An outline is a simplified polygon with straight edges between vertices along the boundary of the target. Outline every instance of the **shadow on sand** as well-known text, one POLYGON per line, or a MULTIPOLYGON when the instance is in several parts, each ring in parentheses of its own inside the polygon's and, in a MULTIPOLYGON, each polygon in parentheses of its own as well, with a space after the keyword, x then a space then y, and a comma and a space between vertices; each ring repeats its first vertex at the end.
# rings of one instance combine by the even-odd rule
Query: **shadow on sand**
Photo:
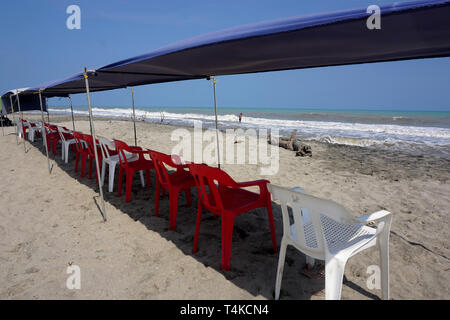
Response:
MULTIPOLYGON (((117 197, 117 173, 114 185, 114 192, 108 193, 108 171, 105 176, 105 184, 103 188, 105 202, 113 206, 134 220, 140 222, 149 230, 156 232, 167 240, 172 242, 185 254, 193 257, 202 264, 215 270, 237 286, 245 290, 254 296, 261 296, 268 299, 273 299, 278 256, 273 250, 266 209, 256 209, 243 214, 236 218, 234 228, 230 271, 224 271, 220 269, 221 259, 221 220, 205 210, 202 216, 199 238, 199 249, 197 253, 192 254, 197 208, 197 191, 193 187, 192 198, 193 206, 187 208, 184 192, 181 193, 178 203, 177 226, 176 230, 169 230, 169 205, 168 196, 162 197, 160 203, 159 216, 154 216, 154 193, 155 177, 153 169, 151 175, 152 186, 143 188, 140 183, 139 175, 135 174, 132 187, 131 202, 125 204, 124 184, 121 197, 117 197)), ((300 273, 305 263, 305 256, 295 249, 288 247, 280 298, 285 299, 310 299, 314 295, 324 298, 325 279, 310 279, 300 273)), ((81 179, 79 171, 74 173, 75 155, 73 150, 69 150, 69 160, 67 164, 61 159, 61 149, 59 145, 55 157, 50 149, 49 154, 53 166, 57 165, 67 174, 81 183, 98 192, 98 185, 95 178, 95 161, 93 167, 93 179, 88 179, 88 164, 86 164, 86 176, 81 179)), ((282 228, 281 207, 273 202, 273 208, 278 248, 281 242, 282 228)), ((344 285, 371 299, 378 299, 377 296, 367 291, 358 285, 344 278, 344 285)), ((27 141, 27 147, 37 147, 46 158, 46 153, 41 140, 37 138, 34 143, 27 141)), ((99 219, 101 219, 99 197, 95 196, 94 200, 99 211, 99 219)))

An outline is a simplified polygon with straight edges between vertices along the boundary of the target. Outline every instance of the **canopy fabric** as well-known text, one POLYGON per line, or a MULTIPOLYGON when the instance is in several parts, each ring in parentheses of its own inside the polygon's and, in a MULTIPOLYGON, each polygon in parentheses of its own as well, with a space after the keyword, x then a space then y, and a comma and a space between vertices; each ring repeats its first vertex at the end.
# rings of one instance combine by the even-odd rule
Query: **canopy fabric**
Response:
MULTIPOLYGON (((149 84, 203 78, 214 75, 216 76, 342 65, 450 56, 450 0, 422 0, 396 3, 381 6, 381 29, 369 30, 365 22, 372 13, 367 13, 367 8, 280 19, 232 28, 207 34, 179 42, 139 56, 120 61, 95 69, 95 74, 89 77, 90 91, 100 91, 149 84)), ((85 85, 82 72, 64 79, 50 82, 28 89, 28 93, 44 89, 43 94, 49 97, 86 92, 85 85)))

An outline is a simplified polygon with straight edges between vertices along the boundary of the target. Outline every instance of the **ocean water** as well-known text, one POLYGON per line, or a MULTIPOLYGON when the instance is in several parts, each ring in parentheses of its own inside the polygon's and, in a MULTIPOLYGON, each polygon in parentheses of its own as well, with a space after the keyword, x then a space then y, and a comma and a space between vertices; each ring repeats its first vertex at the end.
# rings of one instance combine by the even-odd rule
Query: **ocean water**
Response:
MULTIPOLYGON (((297 129, 297 136, 304 139, 320 141, 328 143, 354 145, 363 147, 387 149, 405 151, 415 155, 429 155, 450 158, 450 111, 406 111, 384 110, 309 109, 293 108, 219 108, 218 119, 220 129, 235 128, 253 128, 278 129, 281 135, 289 135, 293 129, 297 129), (243 113, 242 124, 238 120, 239 112, 243 113)), ((183 126, 192 126, 195 120, 202 121, 203 127, 214 127, 214 111, 212 107, 205 108, 177 107, 136 107, 136 118, 141 121, 158 122, 164 117, 164 123, 183 126)), ((94 117, 103 117, 125 119, 132 119, 132 108, 116 107, 94 107, 93 111, 94 117)), ((70 114, 70 109, 66 107, 49 107, 50 114, 70 114)), ((76 107, 74 115, 88 115, 87 107, 76 107)))

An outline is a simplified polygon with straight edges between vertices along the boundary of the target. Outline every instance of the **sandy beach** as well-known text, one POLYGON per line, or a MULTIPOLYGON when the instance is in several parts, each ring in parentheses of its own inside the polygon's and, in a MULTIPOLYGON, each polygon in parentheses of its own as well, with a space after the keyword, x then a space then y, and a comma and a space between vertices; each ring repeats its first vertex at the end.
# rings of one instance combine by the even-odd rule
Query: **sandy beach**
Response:
MULTIPOLYGON (((141 188, 137 174, 134 178, 131 203, 125 203, 125 196, 117 197, 117 172, 114 192, 110 193, 104 188, 107 222, 103 222, 99 210, 98 186, 95 179, 81 178, 74 171, 75 154, 71 151, 68 165, 62 161, 59 147, 55 158, 51 153, 52 173, 48 173, 45 151, 39 138, 34 143, 26 142, 26 154, 22 144, 18 145, 11 126, 0 139, 0 269, 0 299, 273 299, 278 254, 273 254, 266 212, 261 208, 237 217, 235 224, 230 272, 220 270, 221 248, 220 219, 214 219, 211 213, 204 212, 200 232, 198 253, 192 253, 198 195, 193 191, 193 207, 186 207, 184 195, 180 196, 176 231, 169 231, 168 198, 162 198, 159 217, 154 216, 154 188, 141 188), (71 263, 81 268, 81 290, 66 289, 67 267, 71 263)), ((280 149, 280 167, 276 176, 260 176, 258 165, 224 165, 223 169, 238 182, 265 178, 276 184, 288 187, 301 186, 310 194, 339 202, 358 216, 384 209, 393 213, 390 243, 390 287, 392 299, 450 299, 450 230, 449 226, 450 190, 450 160, 425 156, 412 156, 406 153, 315 142, 311 142, 313 157, 296 157, 294 152, 280 149)), ((304 255, 291 248, 287 254, 280 299, 323 299, 324 279, 310 279, 299 273, 305 261, 304 255)), ((342 299, 379 299, 382 291, 367 289, 367 266, 379 264, 377 248, 371 248, 350 259, 346 267, 342 299)), ((175 127, 167 124, 137 122, 138 145, 170 154, 175 143, 170 138, 175 127)), ((119 139, 134 145, 133 125, 131 121, 95 119, 96 135, 119 139)), ((273 202, 274 216, 278 245, 282 235, 281 210, 277 203, 273 202)), ((51 116, 51 122, 73 128, 68 116, 51 116)), ((76 118, 76 129, 88 133, 89 123, 86 118, 76 118)), ((27 117, 39 119, 35 114, 27 117)), ((155 178, 152 172, 152 187, 155 178)))

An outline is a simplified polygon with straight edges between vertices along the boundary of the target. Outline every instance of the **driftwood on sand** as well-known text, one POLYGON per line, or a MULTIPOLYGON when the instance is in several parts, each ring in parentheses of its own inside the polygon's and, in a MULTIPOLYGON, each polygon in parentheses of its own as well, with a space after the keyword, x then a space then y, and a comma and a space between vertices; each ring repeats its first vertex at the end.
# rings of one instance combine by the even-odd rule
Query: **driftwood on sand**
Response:
MULTIPOLYGON (((280 137, 278 141, 279 147, 281 147, 289 150, 296 151, 296 156, 312 156, 312 150, 310 146, 303 143, 300 139, 296 138, 296 136, 297 130, 293 130, 293 131, 289 137, 280 137)), ((274 144, 276 143, 276 139, 272 139, 271 135, 269 133, 268 139, 268 143, 270 144, 274 144)))

